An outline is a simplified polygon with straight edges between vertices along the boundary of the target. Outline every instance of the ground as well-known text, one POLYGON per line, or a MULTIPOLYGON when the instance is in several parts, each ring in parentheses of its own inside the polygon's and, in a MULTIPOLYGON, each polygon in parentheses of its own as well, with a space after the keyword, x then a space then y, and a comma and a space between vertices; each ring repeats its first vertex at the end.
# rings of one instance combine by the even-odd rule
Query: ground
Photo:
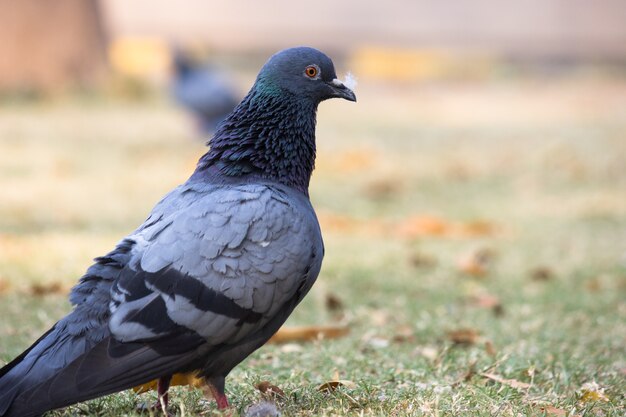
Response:
MULTIPOLYGON (((263 398, 254 385, 267 380, 286 392, 276 405, 286 416, 484 416, 617 416, 626 413, 626 80, 584 73, 561 78, 547 76, 479 81, 443 81, 404 85, 361 82, 356 104, 336 100, 321 104, 318 119, 318 158, 310 195, 321 221, 326 245, 325 262, 316 286, 290 319, 288 325, 346 324, 351 332, 342 338, 265 346, 234 370, 226 384, 233 407, 242 412, 263 398), (328 393, 317 387, 336 378, 348 381, 328 393)), ((14 358, 70 308, 65 295, 94 257, 102 254, 138 225, 163 193, 186 179, 204 148, 194 137, 188 118, 162 99, 135 102, 79 97, 32 104, 6 103, 0 115, 0 362, 14 358)), ((127 392, 86 403, 49 415, 132 415, 137 404, 152 398, 127 392)), ((212 415, 215 404, 202 399, 202 391, 176 387, 171 401, 179 415, 212 415)))

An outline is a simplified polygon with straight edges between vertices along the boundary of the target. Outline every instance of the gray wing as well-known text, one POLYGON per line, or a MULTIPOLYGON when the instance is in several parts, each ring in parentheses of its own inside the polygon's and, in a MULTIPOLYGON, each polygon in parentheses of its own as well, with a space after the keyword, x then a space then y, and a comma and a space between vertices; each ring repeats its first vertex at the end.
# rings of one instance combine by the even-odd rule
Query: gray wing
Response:
POLYGON ((258 185, 246 185, 206 189, 200 185, 185 190, 175 204, 188 203, 183 209, 176 207, 171 213, 166 201, 159 205, 151 217, 156 218, 128 238, 135 242, 130 261, 113 287, 109 328, 116 339, 123 342, 160 339, 185 328, 199 334, 211 345, 236 342, 264 326, 289 301, 305 288, 309 288, 319 272, 323 250, 318 224, 308 200, 291 195, 277 188, 258 185))

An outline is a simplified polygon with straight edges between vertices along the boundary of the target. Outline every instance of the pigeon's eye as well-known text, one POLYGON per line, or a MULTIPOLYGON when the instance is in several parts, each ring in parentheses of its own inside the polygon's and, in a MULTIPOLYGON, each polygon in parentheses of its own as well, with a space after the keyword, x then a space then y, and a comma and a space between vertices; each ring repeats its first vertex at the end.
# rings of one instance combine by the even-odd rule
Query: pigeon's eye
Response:
POLYGON ((310 78, 317 78, 315 77, 319 74, 319 70, 318 67, 314 65, 309 65, 311 66, 306 67, 305 71, 305 75, 310 78))

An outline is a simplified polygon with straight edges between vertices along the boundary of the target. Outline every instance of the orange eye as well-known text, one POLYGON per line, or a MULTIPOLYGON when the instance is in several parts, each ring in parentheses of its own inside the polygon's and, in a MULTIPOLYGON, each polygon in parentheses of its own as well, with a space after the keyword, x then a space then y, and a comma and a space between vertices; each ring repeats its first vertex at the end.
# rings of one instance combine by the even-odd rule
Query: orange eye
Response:
POLYGON ((305 73, 308 77, 313 78, 317 76, 318 74, 318 69, 316 66, 310 65, 312 66, 308 66, 305 70, 305 73))

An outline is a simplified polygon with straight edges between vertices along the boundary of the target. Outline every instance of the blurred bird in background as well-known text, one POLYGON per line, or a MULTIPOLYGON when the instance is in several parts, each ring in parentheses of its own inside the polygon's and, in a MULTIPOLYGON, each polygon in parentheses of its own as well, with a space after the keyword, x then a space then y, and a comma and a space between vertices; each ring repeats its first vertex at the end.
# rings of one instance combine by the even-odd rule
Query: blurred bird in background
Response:
POLYGON ((173 70, 171 92, 176 102, 191 114, 196 122, 198 131, 203 137, 214 133, 218 124, 230 113, 240 100, 241 96, 233 86, 229 78, 218 69, 207 62, 199 60, 189 52, 179 47, 175 47, 172 54, 173 70))

